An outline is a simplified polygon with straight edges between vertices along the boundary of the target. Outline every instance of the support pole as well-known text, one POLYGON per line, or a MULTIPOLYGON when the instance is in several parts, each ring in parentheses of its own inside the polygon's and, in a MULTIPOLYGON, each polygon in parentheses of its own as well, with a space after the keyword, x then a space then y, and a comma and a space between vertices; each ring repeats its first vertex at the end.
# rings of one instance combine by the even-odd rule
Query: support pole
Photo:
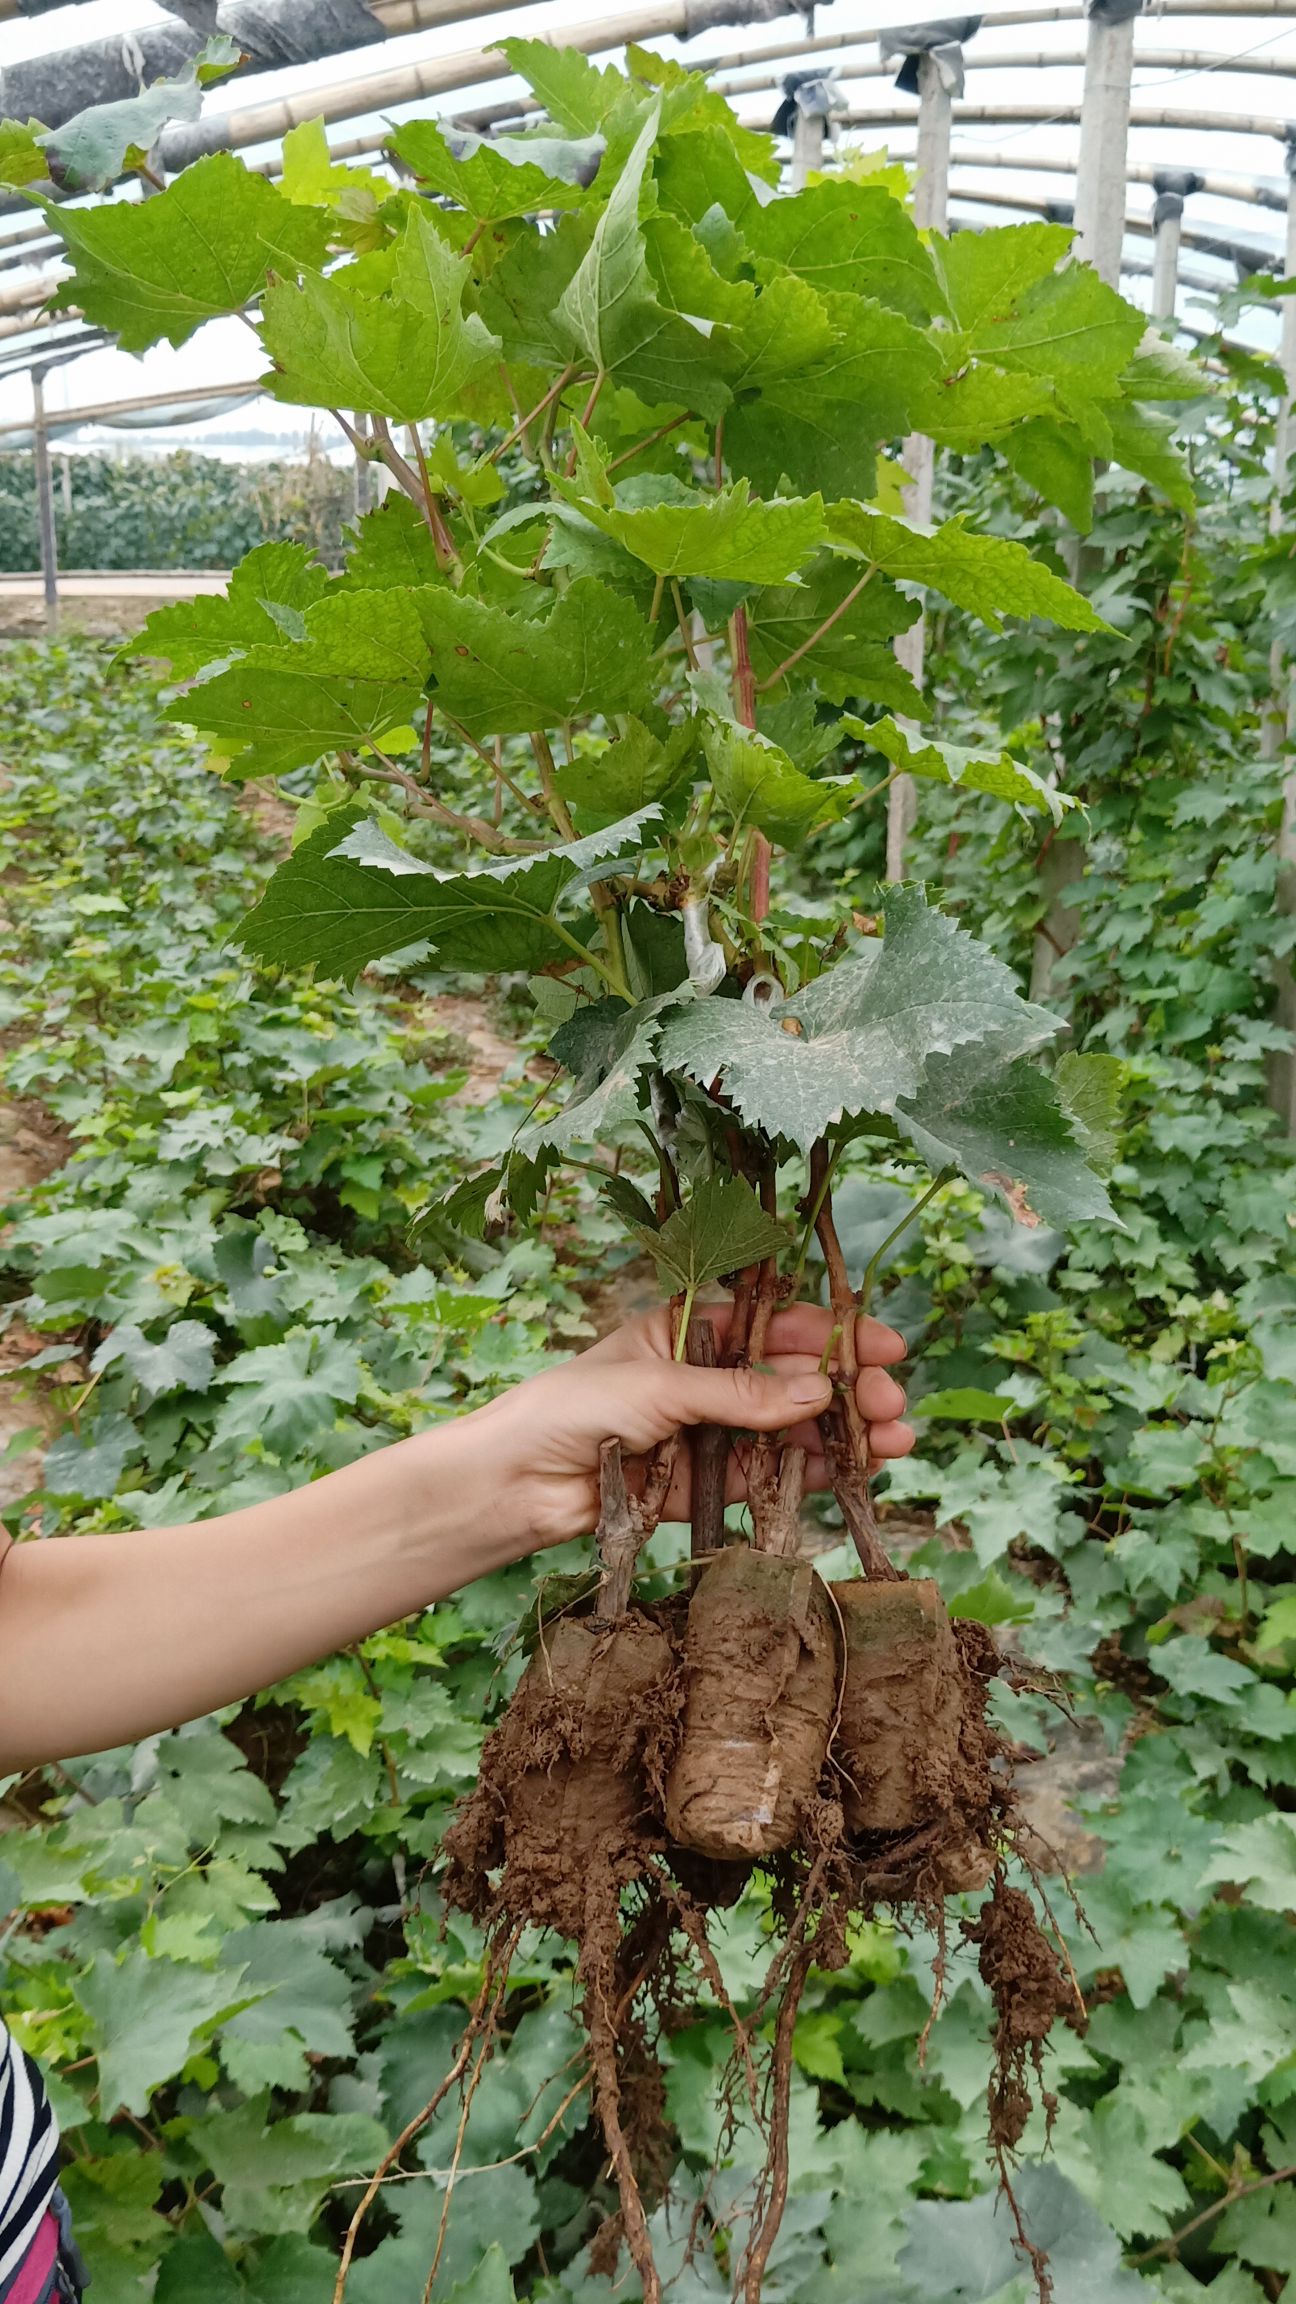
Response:
POLYGON ((1127 148, 1130 116, 1134 20, 1141 10, 1141 0, 1089 0, 1089 26, 1076 181, 1077 252, 1113 287, 1118 287, 1125 218, 1127 148))
POLYGON ((1154 248, 1152 301, 1153 318, 1160 323, 1174 323, 1176 313, 1183 212, 1186 197, 1202 188, 1202 177, 1188 171, 1166 170, 1158 172, 1154 180, 1157 197, 1153 206, 1154 248))
POLYGON ((804 187, 812 171, 818 169, 822 163, 826 121, 822 115, 807 111, 798 105, 794 122, 791 164, 791 189, 796 192, 804 187))
MULTIPOLYGON (((1296 441, 1296 298, 1283 298, 1280 356, 1284 385, 1276 429, 1270 531, 1277 536, 1283 529, 1283 502, 1291 476, 1292 457, 1296 441)), ((1278 961, 1275 1021, 1293 1037, 1293 1045, 1271 1058, 1267 1096, 1287 1138, 1296 1140, 1296 961, 1290 953, 1278 961)), ((1275 636, 1271 651, 1272 700, 1260 730, 1263 756, 1276 759, 1296 736, 1296 697, 1289 658, 1281 637, 1275 636)), ((1280 921, 1296 919, 1296 763, 1289 761, 1284 781, 1282 814, 1278 838, 1276 904, 1280 921)), ((1296 136, 1288 129, 1286 155, 1289 189, 1284 277, 1296 274, 1296 136)))
MULTIPOLYGON (((928 52, 916 58, 919 111, 913 213, 920 230, 945 232, 948 225, 949 161, 953 96, 963 83, 961 47, 955 65, 928 52)), ((889 883, 902 880, 905 872, 905 847, 917 817, 917 788, 913 776, 902 772, 892 781, 888 795, 885 877, 889 883)), ((906 516, 924 526, 931 520, 934 476, 934 444, 926 435, 911 434, 904 444, 903 460, 911 478, 905 494, 906 516)), ((925 616, 921 616, 895 642, 896 659, 918 687, 922 683, 925 654, 925 616)))
MULTIPOLYGON (((357 518, 363 517, 372 507, 374 500, 373 476, 374 468, 368 457, 357 452, 354 461, 354 510, 357 518)), ((367 416, 361 411, 354 411, 352 418, 354 427, 361 436, 367 437, 369 428, 367 416)))
POLYGON ((44 395, 45 368, 37 367, 31 371, 33 406, 33 443, 40 549, 47 631, 54 633, 58 628, 59 602, 57 575, 57 540, 53 486, 44 395))

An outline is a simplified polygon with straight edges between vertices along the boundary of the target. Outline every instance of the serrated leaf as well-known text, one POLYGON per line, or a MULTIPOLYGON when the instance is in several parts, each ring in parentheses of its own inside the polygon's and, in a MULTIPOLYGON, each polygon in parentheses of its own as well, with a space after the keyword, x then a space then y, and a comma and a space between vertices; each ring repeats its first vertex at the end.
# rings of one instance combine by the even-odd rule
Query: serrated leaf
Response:
POLYGON ((579 206, 597 174, 607 145, 600 133, 565 140, 544 132, 486 138, 441 122, 419 119, 402 122, 389 137, 390 146, 412 174, 431 191, 447 197, 481 223, 579 206))
POLYGON ((329 573, 302 543, 273 541, 253 548, 233 571, 226 592, 173 603, 151 612, 142 629, 123 644, 120 655, 165 658, 177 679, 189 679, 219 658, 244 651, 258 644, 278 645, 304 631, 303 613, 330 588, 329 573))
POLYGON ((995 1192, 1018 1220, 1033 1226, 1043 1222, 1063 1230, 1084 1219, 1113 1219, 1106 1191, 1088 1163, 1085 1146, 1051 1079, 1033 1065, 1019 1060, 1003 1061, 1006 1050, 964 1049, 932 1059, 919 1090, 894 1108, 897 1123, 934 1171, 953 1164, 974 1181, 995 1192))
POLYGON ((308 273, 300 283, 275 282, 264 297, 261 336, 275 369, 262 380, 265 391, 280 401, 320 407, 356 408, 403 423, 452 418, 486 365, 498 361, 500 342, 477 314, 462 311, 472 269, 421 211, 411 208, 394 247, 359 261, 354 278, 345 267, 324 277, 308 273), (362 270, 382 262, 381 293, 367 290, 373 272, 362 270))
MULTIPOLYGON (((1005 226, 990 232, 960 233, 934 241, 933 256, 955 328, 976 334, 988 323, 997 325, 1014 313, 1023 294, 1054 273, 1069 252, 1075 235, 1071 226, 1041 222, 1005 226)), ((994 360, 993 338, 985 339, 985 357, 994 360)))
POLYGON ((691 727, 681 725, 663 742, 640 721, 629 716, 624 734, 600 751, 579 751, 574 759, 558 768, 557 787, 580 821, 597 827, 665 800, 687 780, 691 770, 693 739, 691 727))
POLYGON ((942 374, 942 360, 931 338, 898 313, 865 298, 826 293, 822 299, 834 332, 834 344, 810 366, 768 384, 757 399, 737 402, 726 417, 725 456, 731 469, 748 475, 761 494, 774 494, 785 479, 802 492, 859 497, 873 493, 878 446, 909 430, 913 407, 942 374))
POLYGON ((361 2114, 304 2113, 267 2125, 267 2099, 264 2093, 233 2109, 208 2112, 191 2124, 185 2140, 222 2187, 222 2219, 231 2234, 307 2233, 334 2178, 366 2172, 381 2158, 387 2140, 380 2122, 361 2114))
POLYGON ((1070 396, 1109 397, 1117 394, 1121 375, 1143 336, 1147 321, 1088 265, 1073 263, 1038 280, 1015 299, 1013 312, 1002 316, 989 312, 963 333, 967 352, 1008 370, 1022 369, 1051 378, 1070 396))
POLYGON ((277 646, 254 644, 233 665, 169 702, 165 717, 201 727, 229 745, 238 775, 277 774, 312 763, 332 748, 360 746, 411 720, 420 703, 429 659, 416 613, 408 594, 330 591, 303 612, 303 638, 277 646))
POLYGON ((1081 534, 1088 534, 1093 524, 1094 475, 1092 454, 1084 441, 1058 417, 1042 416, 1010 431, 1000 445, 1009 464, 1050 503, 1057 506, 1081 534))
POLYGON ((554 925, 554 907, 595 863, 641 844, 654 812, 649 810, 574 842, 498 861, 461 874, 440 874, 389 841, 377 826, 366 825, 359 805, 336 811, 275 871, 260 901, 235 932, 244 949, 271 966, 311 966, 349 982, 370 961, 424 940, 452 945, 457 966, 487 970, 540 967, 570 952, 571 944, 554 925))
POLYGON ((919 709, 919 694, 908 674, 897 663, 890 642, 915 622, 919 606, 882 579, 872 578, 846 607, 847 595, 858 585, 860 572, 852 562, 824 553, 805 569, 801 583, 765 587, 747 601, 750 656, 759 682, 771 682, 795 656, 788 680, 812 678, 823 695, 838 704, 850 698, 878 698, 898 710, 919 709))
POLYGON ((1089 1164, 1102 1176, 1110 1175, 1119 1151, 1122 1093, 1127 1070, 1120 1059, 1099 1053, 1078 1053, 1070 1049, 1060 1056, 1054 1068, 1054 1084, 1084 1147, 1089 1164))
POLYGON ((653 1260, 663 1284, 690 1297, 708 1282, 780 1253, 788 1244, 788 1231, 765 1213, 751 1188, 741 1178, 718 1175, 700 1182, 689 1200, 658 1229, 641 1233, 642 1244, 653 1260))
POLYGON ((1004 614, 1044 617, 1068 630, 1109 630, 1085 599, 1015 542, 969 529, 961 515, 930 531, 853 502, 829 506, 830 531, 840 543, 883 569, 891 578, 934 589, 998 630, 1004 614))
POLYGON ((147 1954, 133 1945, 118 1962, 107 1951, 98 1951, 78 1985, 78 1998, 91 2022, 93 2047, 98 2060, 100 2105, 106 2118, 120 2107, 138 2115, 146 2112, 153 2089, 179 2077, 197 2036, 207 2036, 223 2013, 234 2010, 241 1998, 237 1971, 229 1969, 214 1973, 147 1954))
POLYGON ((769 203, 747 222, 747 235, 761 255, 775 259, 818 289, 871 300, 922 323, 940 308, 941 294, 931 255, 905 207, 884 188, 826 178, 782 199, 769 203))
POLYGON ((671 994, 628 1008, 619 1001, 600 1002, 595 1009, 580 1009, 550 1043, 553 1055, 576 1073, 572 1089, 561 1110, 550 1119, 533 1122, 519 1132, 515 1145, 524 1156, 533 1157, 544 1148, 567 1153, 576 1145, 617 1139, 632 1125, 639 1109, 639 1086, 643 1072, 653 1061, 662 1021, 661 1012, 671 994))
POLYGON ((687 490, 660 502, 629 502, 627 489, 619 492, 620 500, 610 506, 572 496, 584 518, 659 575, 767 584, 779 582, 798 570, 822 541, 825 531, 823 500, 817 496, 753 501, 747 480, 739 481, 708 497, 687 490))
MULTIPOLYGON (((1001 2192, 985 2193, 969 2201, 919 2201, 909 2210, 908 2237, 898 2256, 902 2275, 918 2295, 950 2304, 986 2304, 1029 2284, 1030 2268, 1017 2244, 1014 2211, 1001 2192)), ((1073 2184, 1056 2166, 1031 2164, 1013 2172, 1014 2206, 1032 2243, 1046 2252, 1056 2304, 1141 2304, 1148 2294, 1144 2282, 1122 2265, 1119 2239, 1073 2184)))
POLYGON ((230 154, 216 153, 185 169, 165 191, 147 200, 50 209, 50 221, 63 239, 72 272, 55 297, 57 307, 76 305, 93 324, 111 330, 123 350, 140 352, 161 339, 179 347, 208 319, 239 312, 263 287, 267 271, 294 274, 300 269, 315 270, 326 260, 328 219, 324 212, 295 206, 230 154))
POLYGON ((210 1386, 213 1372, 215 1339, 210 1329, 201 1321, 183 1320, 174 1323, 160 1342, 150 1341, 136 1325, 125 1323, 114 1328, 95 1351, 90 1365, 94 1374, 117 1364, 124 1365, 141 1392, 145 1407, 164 1394, 181 1389, 203 1394, 210 1386))
POLYGON ((1174 421, 1128 404, 1107 410, 1114 460, 1130 471, 1152 482, 1181 511, 1192 514, 1196 501, 1188 466, 1173 443, 1174 421))
POLYGON ((869 724, 848 713, 843 719, 843 727, 908 774, 993 796, 1049 815, 1058 824, 1067 810, 1078 805, 1073 797, 1048 785, 1030 768, 1007 753, 948 744, 905 729, 888 717, 869 724))
POLYGON ((592 577, 579 577, 557 595, 545 617, 514 614, 443 586, 411 596, 430 651, 436 701, 477 736, 526 732, 597 712, 607 716, 643 711, 652 698, 651 634, 635 605, 592 577))
POLYGON ((706 334, 660 304, 656 296, 639 224, 639 207, 644 178, 658 133, 660 108, 654 104, 616 181, 587 251, 560 299, 556 315, 573 342, 601 374, 617 377, 650 404, 669 402, 693 408, 713 420, 722 413, 731 395, 709 356, 706 334))
POLYGON ((1218 384, 1198 358, 1175 344, 1153 328, 1147 328, 1136 346, 1120 380, 1126 395, 1138 401, 1175 401, 1196 399, 1215 394, 1218 384))
POLYGON ((32 184, 45 181, 48 176, 48 165, 44 151, 38 139, 43 133, 41 122, 32 120, 25 125, 15 120, 0 121, 0 185, 15 189, 22 189, 32 184))
POLYGON ((570 135, 583 136, 601 133, 616 112, 634 108, 635 93, 624 75, 613 66, 599 67, 578 50, 556 46, 545 39, 516 37, 498 43, 511 69, 533 90, 551 119, 570 135))
POLYGON ((921 889, 898 886, 885 896, 886 936, 826 972, 793 1000, 770 1009, 724 1000, 698 1001, 667 1022, 659 1047, 660 1064, 708 1085, 717 1078, 744 1120, 806 1149, 845 1116, 896 1112, 901 1097, 913 1095, 934 1057, 954 1047, 1002 1035, 1018 1050, 1037 1045, 1058 1029, 1055 1018, 1021 1000, 1009 970, 941 913, 928 909, 921 889))
POLYGON ((1201 1875, 1203 1883, 1226 1882, 1242 1888, 1250 1901, 1266 1911, 1296 1912, 1296 1817, 1273 1812, 1222 1831, 1216 1850, 1201 1875))
POLYGON ((734 723, 707 718, 703 724, 703 746, 716 794, 739 828, 754 824, 780 846, 795 848, 817 827, 845 814, 856 796, 852 786, 820 783, 803 774, 781 748, 764 735, 734 723))

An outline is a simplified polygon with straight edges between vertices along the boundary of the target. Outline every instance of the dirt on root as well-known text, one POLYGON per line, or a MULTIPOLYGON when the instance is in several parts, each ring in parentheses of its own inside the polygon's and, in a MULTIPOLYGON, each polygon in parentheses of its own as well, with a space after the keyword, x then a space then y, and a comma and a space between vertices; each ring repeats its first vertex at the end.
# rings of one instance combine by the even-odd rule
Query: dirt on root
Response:
POLYGON ((792 1843, 802 1809, 816 1793, 837 1700, 839 1664, 835 1627, 824 1587, 812 1565, 733 1546, 718 1553, 700 1577, 690 1603, 684 1662, 687 1695, 680 1747, 667 1785, 665 1819, 672 1840, 699 1856, 730 1862, 760 1858, 792 1843))

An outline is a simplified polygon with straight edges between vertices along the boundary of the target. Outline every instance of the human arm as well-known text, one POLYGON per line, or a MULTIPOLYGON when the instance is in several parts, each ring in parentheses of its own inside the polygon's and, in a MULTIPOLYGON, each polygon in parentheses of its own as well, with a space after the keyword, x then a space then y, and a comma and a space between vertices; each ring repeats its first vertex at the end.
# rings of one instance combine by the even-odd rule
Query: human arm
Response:
MULTIPOLYGON (((596 1522, 599 1445, 617 1436, 629 1456, 640 1455, 680 1426, 706 1422, 755 1431, 797 1426, 827 1404, 830 1382, 818 1372, 831 1317, 810 1306, 777 1314, 764 1370, 707 1370, 673 1363, 665 1315, 627 1324, 592 1350, 516 1386, 486 1406, 372 1454, 293 1493, 189 1526, 16 1545, 0 1559, 0 1774, 121 1744, 249 1695, 535 1549, 590 1532, 596 1522)), ((878 1457, 905 1454, 912 1437, 896 1420, 905 1400, 884 1367, 904 1354, 902 1339, 876 1322, 860 1322, 860 1404, 878 1457)), ((682 1466, 666 1504, 670 1516, 687 1512, 687 1472, 682 1466)), ((741 1465, 730 1456, 730 1495, 742 1495, 741 1465)), ((810 1477, 822 1479, 822 1460, 811 1454, 810 1477)), ((813 1422, 796 1436, 816 1444, 813 1422)))

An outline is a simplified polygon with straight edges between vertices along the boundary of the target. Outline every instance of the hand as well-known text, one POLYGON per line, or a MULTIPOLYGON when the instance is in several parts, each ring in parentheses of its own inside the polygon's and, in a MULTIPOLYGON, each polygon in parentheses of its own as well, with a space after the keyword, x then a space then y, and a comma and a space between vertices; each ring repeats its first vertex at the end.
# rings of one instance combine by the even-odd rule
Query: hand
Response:
MULTIPOLYGON (((489 1442, 499 1505, 524 1550, 592 1533, 599 1517, 598 1466, 600 1444, 615 1436, 629 1459, 638 1458, 681 1427, 709 1423, 748 1431, 788 1429, 788 1438, 807 1450, 806 1489, 828 1485, 817 1416, 830 1402, 831 1384, 819 1367, 835 1322, 829 1310, 798 1303, 776 1313, 770 1324, 765 1361, 760 1369, 711 1370, 673 1361, 668 1307, 628 1323, 576 1358, 526 1381, 465 1421, 467 1426, 495 1424, 489 1442)), ((906 1456, 914 1444, 913 1430, 901 1421, 906 1394, 885 1370, 905 1357, 905 1341, 896 1331, 871 1318, 857 1323, 858 1402, 869 1429, 873 1464, 906 1456)), ((689 1517, 689 1451, 681 1449, 663 1517, 677 1520, 689 1517)), ((746 1498, 742 1460, 730 1449, 727 1486, 729 1502, 746 1498)), ((721 1350, 732 1314, 729 1304, 698 1307, 713 1324, 721 1350)))

